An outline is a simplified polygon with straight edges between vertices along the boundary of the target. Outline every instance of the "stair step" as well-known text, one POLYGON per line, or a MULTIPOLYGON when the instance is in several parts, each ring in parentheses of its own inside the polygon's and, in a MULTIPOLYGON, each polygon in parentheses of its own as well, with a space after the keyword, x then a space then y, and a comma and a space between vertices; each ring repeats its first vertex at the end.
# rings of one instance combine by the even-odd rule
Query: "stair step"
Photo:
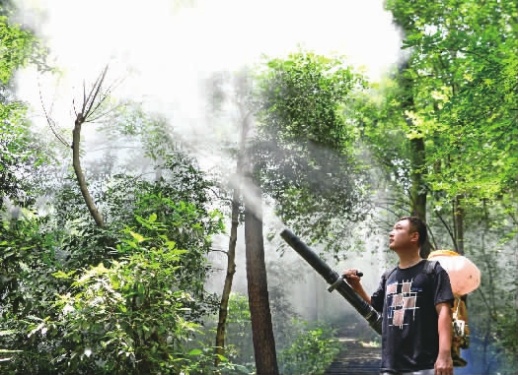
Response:
POLYGON ((340 339, 340 341, 344 342, 344 347, 341 353, 338 354, 334 361, 325 372, 325 375, 378 375, 381 361, 381 349, 373 347, 365 347, 359 342, 345 338, 340 339))

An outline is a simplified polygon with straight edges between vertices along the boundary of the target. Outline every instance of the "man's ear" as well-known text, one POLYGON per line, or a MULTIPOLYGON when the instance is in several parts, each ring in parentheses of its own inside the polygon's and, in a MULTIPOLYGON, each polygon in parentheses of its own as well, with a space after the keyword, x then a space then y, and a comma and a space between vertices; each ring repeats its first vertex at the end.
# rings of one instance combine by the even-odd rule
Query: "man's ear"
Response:
POLYGON ((419 241, 419 233, 417 231, 413 231, 415 232, 412 232, 411 237, 411 241, 414 242, 418 243, 419 241))

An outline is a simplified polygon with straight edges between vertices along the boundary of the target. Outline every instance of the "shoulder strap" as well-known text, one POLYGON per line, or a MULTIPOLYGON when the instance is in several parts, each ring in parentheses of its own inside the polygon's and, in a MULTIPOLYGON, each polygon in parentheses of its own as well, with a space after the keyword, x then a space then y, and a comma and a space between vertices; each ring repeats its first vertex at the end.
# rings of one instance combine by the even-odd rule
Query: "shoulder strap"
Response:
POLYGON ((438 261, 436 260, 427 260, 425 264, 424 270, 427 275, 434 275, 434 270, 436 265, 438 261))

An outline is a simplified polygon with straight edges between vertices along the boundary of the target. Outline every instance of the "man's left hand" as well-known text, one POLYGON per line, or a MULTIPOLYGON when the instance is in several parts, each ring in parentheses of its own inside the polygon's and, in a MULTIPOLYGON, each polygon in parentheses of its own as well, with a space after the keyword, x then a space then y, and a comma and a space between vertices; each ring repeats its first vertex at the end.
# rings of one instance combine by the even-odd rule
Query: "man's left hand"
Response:
POLYGON ((435 375, 453 375, 453 361, 450 353, 443 355, 439 354, 434 366, 435 371, 435 375))

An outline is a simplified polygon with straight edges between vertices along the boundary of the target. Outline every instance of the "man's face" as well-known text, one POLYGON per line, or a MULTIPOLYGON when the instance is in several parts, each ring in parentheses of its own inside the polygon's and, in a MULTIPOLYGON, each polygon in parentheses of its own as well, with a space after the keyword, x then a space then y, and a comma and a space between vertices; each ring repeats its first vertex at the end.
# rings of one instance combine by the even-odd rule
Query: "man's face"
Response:
POLYGON ((409 247, 413 247, 417 245, 419 236, 417 232, 412 228, 410 222, 407 220, 397 221, 389 235, 389 248, 393 250, 401 249, 409 247))

